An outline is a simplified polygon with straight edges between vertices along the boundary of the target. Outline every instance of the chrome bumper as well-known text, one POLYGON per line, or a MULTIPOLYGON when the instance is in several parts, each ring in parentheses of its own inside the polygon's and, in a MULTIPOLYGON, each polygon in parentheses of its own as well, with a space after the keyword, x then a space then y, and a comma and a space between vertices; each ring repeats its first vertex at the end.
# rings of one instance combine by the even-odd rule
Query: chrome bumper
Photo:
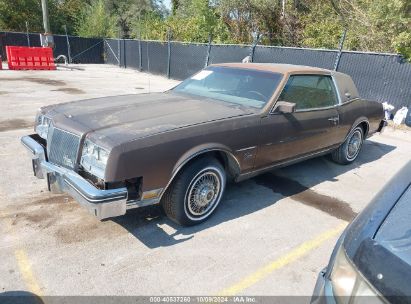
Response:
POLYGON ((37 141, 30 136, 25 136, 21 138, 22 144, 31 152, 34 175, 38 178, 42 179, 47 178, 50 191, 54 193, 66 193, 71 196, 98 218, 102 219, 124 215, 128 209, 155 204, 157 200, 153 199, 138 201, 127 201, 128 192, 126 187, 107 190, 102 190, 97 188, 75 172, 71 170, 55 165, 47 161, 44 149, 37 141))
POLYGON ((310 302, 312 304, 336 304, 336 302, 332 288, 331 282, 326 276, 327 269, 325 268, 319 273, 314 290, 313 295, 310 302))

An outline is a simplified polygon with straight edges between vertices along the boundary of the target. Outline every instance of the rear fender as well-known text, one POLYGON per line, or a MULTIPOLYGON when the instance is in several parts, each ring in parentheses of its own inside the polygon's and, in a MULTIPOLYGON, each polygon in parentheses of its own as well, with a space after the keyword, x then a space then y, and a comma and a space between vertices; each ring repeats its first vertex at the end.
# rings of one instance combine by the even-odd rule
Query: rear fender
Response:
POLYGON ((344 141, 348 138, 349 134, 359 125, 363 123, 366 123, 367 127, 364 133, 364 138, 366 138, 368 134, 370 128, 370 124, 368 119, 364 116, 360 116, 362 117, 357 118, 353 124, 349 131, 346 135, 344 141))

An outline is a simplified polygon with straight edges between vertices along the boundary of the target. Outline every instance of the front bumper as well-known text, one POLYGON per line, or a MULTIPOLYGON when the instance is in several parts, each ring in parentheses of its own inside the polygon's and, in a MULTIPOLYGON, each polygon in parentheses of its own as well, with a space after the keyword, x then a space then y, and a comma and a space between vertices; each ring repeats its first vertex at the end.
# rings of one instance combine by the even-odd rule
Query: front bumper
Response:
POLYGON ((77 173, 73 171, 53 164, 47 161, 46 154, 43 146, 33 138, 35 136, 25 136, 21 138, 22 144, 31 152, 34 175, 38 178, 42 179, 47 178, 49 190, 54 193, 67 193, 98 218, 102 219, 124 215, 127 209, 151 205, 159 202, 154 199, 135 201, 128 201, 128 192, 126 187, 107 190, 102 190, 97 188, 77 173))

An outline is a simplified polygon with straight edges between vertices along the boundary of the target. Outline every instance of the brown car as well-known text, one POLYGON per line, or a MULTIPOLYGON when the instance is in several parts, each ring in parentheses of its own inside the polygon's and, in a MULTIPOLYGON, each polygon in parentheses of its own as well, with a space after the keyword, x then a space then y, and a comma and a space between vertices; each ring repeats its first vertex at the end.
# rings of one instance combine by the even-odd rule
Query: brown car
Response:
POLYGON ((123 215, 128 209, 160 203, 169 217, 181 225, 197 224, 209 218, 222 199, 227 178, 240 181, 269 170, 328 153, 337 163, 348 164, 356 159, 365 138, 382 129, 385 125, 382 104, 361 99, 351 77, 338 72, 311 67, 277 64, 232 63, 209 66, 169 91, 161 93, 108 97, 65 103, 42 108, 36 117, 35 134, 22 137, 22 143, 32 152, 34 175, 39 178, 46 178, 50 190, 56 193, 67 192, 101 219, 123 215))

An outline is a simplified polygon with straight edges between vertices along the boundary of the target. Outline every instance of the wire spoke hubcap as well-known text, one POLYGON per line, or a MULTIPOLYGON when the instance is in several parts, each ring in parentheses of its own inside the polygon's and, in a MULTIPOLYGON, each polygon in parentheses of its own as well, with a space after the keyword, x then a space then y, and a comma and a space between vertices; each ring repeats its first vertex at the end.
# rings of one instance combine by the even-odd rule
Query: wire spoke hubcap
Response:
POLYGON ((351 159, 355 158, 359 152, 362 143, 362 139, 361 132, 357 130, 352 134, 352 135, 348 143, 347 154, 348 158, 351 159))
POLYGON ((219 176, 214 172, 212 170, 203 172, 194 179, 189 189, 187 197, 188 204, 187 205, 189 212, 195 216, 200 216, 205 214, 215 205, 218 200, 221 189, 221 182, 219 176))

